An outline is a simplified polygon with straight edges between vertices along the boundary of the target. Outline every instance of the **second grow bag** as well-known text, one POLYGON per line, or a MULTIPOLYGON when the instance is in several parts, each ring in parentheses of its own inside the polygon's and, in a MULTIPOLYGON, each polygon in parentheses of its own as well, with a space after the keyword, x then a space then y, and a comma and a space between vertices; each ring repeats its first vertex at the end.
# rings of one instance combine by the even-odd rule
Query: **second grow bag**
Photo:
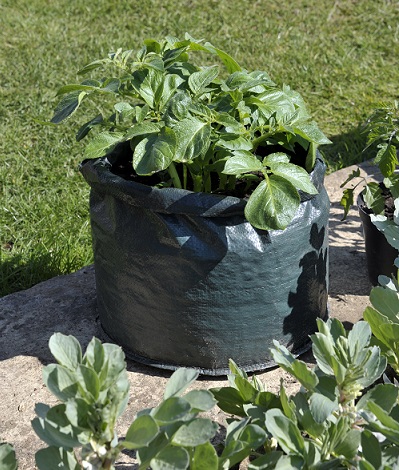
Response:
POLYGON ((328 264, 328 232, 329 200, 323 184, 325 165, 319 157, 310 178, 320 193, 315 196, 302 194, 300 207, 293 221, 286 230, 266 231, 256 229, 247 222, 244 216, 245 201, 235 197, 207 194, 172 188, 159 189, 124 179, 110 171, 121 156, 115 150, 110 156, 82 162, 81 171, 91 188, 90 205, 98 307, 101 324, 106 334, 124 348, 127 355, 137 361, 164 368, 193 367, 208 375, 222 375, 227 372, 229 357, 246 371, 262 370, 275 365, 269 350, 275 338, 296 355, 304 351, 310 346, 309 335, 316 331, 316 317, 327 318, 328 264))

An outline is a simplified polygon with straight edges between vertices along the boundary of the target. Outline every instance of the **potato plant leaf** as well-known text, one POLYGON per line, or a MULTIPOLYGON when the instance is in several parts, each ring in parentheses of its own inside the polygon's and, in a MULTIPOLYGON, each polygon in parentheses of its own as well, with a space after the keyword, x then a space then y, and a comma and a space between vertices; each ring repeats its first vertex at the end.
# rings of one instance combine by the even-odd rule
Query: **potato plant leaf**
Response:
POLYGON ((319 193, 311 181, 309 173, 304 169, 296 165, 290 163, 280 162, 269 162, 268 164, 270 168, 274 175, 280 176, 284 178, 290 182, 296 188, 305 192, 309 194, 315 194, 319 193))
POLYGON ((173 130, 168 128, 163 128, 159 134, 152 134, 141 141, 139 143, 135 148, 133 156, 133 166, 138 175, 149 175, 167 168, 174 159, 177 145, 176 136, 173 130))
POLYGON ((240 151, 235 154, 227 160, 224 168, 223 173, 231 175, 239 175, 244 173, 253 172, 259 172, 263 170, 263 166, 256 156, 250 152, 240 151))
POLYGON ((209 146, 210 142, 211 127, 209 123, 201 121, 193 116, 182 120, 173 127, 176 138, 176 152, 173 160, 179 162, 189 162, 201 155, 205 154, 209 146))
POLYGON ((379 145, 379 150, 376 157, 374 161, 378 165, 380 170, 384 177, 390 177, 394 172, 397 164, 399 164, 397 156, 396 148, 393 144, 384 143, 379 145))
POLYGON ((292 220, 300 204, 300 197, 295 187, 286 179, 278 175, 270 175, 267 180, 263 180, 256 188, 250 197, 245 208, 245 215, 248 221, 255 227, 262 230, 285 229, 292 220))
POLYGON ((218 75, 219 71, 219 66, 211 66, 209 67, 204 67, 199 71, 191 74, 188 79, 188 84, 190 88, 194 95, 201 93, 218 75))
POLYGON ((119 132, 103 132, 94 137, 85 148, 85 157, 90 158, 98 158, 105 155, 106 153, 110 151, 120 142, 124 141, 125 137, 123 133, 119 132))

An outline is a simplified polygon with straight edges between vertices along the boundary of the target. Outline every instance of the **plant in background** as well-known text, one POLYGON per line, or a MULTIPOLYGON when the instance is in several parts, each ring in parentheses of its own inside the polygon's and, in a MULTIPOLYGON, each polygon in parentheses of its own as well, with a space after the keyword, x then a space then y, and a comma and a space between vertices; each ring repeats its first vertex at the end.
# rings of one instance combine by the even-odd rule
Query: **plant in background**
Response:
MULTIPOLYGON (((393 208, 399 208, 398 200, 399 196, 399 175, 395 173, 396 168, 399 163, 397 156, 397 149, 399 145, 399 101, 389 104, 384 104, 373 112, 367 121, 366 130, 368 132, 367 145, 377 144, 378 152, 373 162, 378 165, 384 180, 380 183, 372 182, 367 183, 361 193, 367 207, 373 215, 372 220, 378 222, 377 227, 382 231, 391 232, 393 225, 397 225, 398 214, 396 209, 394 214, 393 208), (386 200, 388 196, 392 200, 390 217, 386 212, 387 207, 386 200)), ((344 208, 344 219, 353 203, 353 196, 354 190, 365 180, 361 177, 360 181, 352 187, 344 189, 343 196, 341 200, 341 204, 344 208)), ((352 173, 340 187, 344 187, 351 181, 360 177, 360 169, 356 169, 352 173)))
POLYGON ((228 194, 248 198, 245 214, 250 223, 259 229, 284 229, 291 221, 300 203, 300 193, 317 194, 309 175, 315 165, 317 145, 330 143, 311 118, 301 96, 287 86, 278 87, 265 71, 246 71, 229 55, 209 43, 197 40, 186 34, 184 41, 170 36, 159 42, 148 38, 138 51, 120 49, 106 58, 94 61, 79 71, 80 76, 97 71, 99 77, 83 80, 80 84, 64 85, 57 94, 62 97, 55 111, 52 123, 59 124, 82 107, 89 115, 89 120, 77 131, 77 139, 81 140, 94 130, 98 131, 86 147, 86 157, 93 158, 104 156, 119 144, 128 143, 133 179, 151 185, 180 188, 211 193, 228 194), (218 65, 197 66, 188 56, 195 52, 210 53, 219 57, 227 69, 227 73, 221 74, 218 65))

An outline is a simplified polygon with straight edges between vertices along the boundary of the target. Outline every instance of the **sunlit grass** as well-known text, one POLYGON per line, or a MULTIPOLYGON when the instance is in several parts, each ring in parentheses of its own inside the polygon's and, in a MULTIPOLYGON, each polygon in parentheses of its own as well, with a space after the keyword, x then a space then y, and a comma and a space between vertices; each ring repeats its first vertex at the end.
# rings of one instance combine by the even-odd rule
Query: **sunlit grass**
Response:
POLYGON ((397 97, 399 44, 399 7, 397 1, 377 0, 272 0, 268 1, 228 0, 184 0, 180 2, 169 0, 132 0, 83 2, 79 0, 60 1, 30 0, 4 0, 0 6, 0 248, 1 252, 0 295, 23 289, 52 276, 73 271, 92 261, 88 215, 88 188, 77 170, 82 154, 83 145, 75 142, 73 133, 68 125, 52 128, 40 125, 36 121, 50 118, 55 102, 55 92, 62 85, 76 80, 76 71, 88 62, 118 48, 133 48, 147 37, 159 38, 169 34, 182 37, 185 31, 197 38, 204 38, 230 53, 246 68, 266 70, 277 83, 286 83, 302 93, 316 121, 334 143, 323 150, 331 170, 357 162, 370 155, 362 153, 365 136, 358 132, 362 123, 380 101, 389 101, 397 97))

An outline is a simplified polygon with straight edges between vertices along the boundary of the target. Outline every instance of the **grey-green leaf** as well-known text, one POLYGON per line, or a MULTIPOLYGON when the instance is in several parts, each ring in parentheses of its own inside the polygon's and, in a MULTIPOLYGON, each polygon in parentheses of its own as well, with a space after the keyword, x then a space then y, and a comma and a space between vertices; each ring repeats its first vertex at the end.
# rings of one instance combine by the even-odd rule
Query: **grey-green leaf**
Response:
POLYGON ((187 451, 183 448, 174 446, 167 446, 157 454, 158 455, 151 460, 151 468, 154 470, 184 470, 188 468, 189 462, 189 455, 187 451))
POLYGON ((151 442, 157 435, 159 431, 159 427, 153 417, 149 415, 141 415, 135 419, 129 428, 126 434, 125 440, 123 444, 126 448, 133 449, 138 449, 142 447, 148 446, 151 442))
POLYGON ((266 425, 268 430, 278 442, 282 449, 288 454, 292 453, 298 455, 304 455, 305 451, 305 446, 304 439, 295 423, 286 417, 284 415, 280 409, 271 409, 266 412, 266 425))
POLYGON ((178 368, 172 375, 168 381, 165 390, 164 395, 164 399, 174 396, 180 396, 188 386, 194 382, 197 378, 199 374, 195 369, 185 368, 178 368))
POLYGON ((80 470, 81 468, 75 457, 73 452, 66 451, 66 450, 55 446, 51 446, 47 448, 41 449, 35 454, 35 458, 36 464, 39 470, 80 470))
POLYGON ((215 406, 216 402, 213 395, 210 391, 206 390, 192 390, 183 397, 189 402, 193 410, 198 411, 209 411, 215 406))
POLYGON ((181 419, 189 413, 191 409, 190 405, 187 401, 182 398, 172 396, 163 401, 160 405, 152 410, 151 414, 157 422, 164 423, 171 423, 174 421, 181 419))
POLYGON ((197 418, 187 424, 182 425, 174 435, 172 440, 172 444, 181 446, 186 447, 194 447, 203 444, 211 439, 215 434, 218 428, 218 425, 207 418, 197 418))
POLYGON ((10 444, 4 443, 0 443, 0 468, 3 470, 17 470, 18 466, 14 449, 13 448, 10 444))
POLYGON ((80 344, 78 340, 74 337, 70 335, 68 336, 64 335, 61 333, 55 333, 50 337, 49 344, 49 348, 52 354, 58 363, 71 370, 75 370, 82 361, 82 352, 80 344))
POLYGON ((218 457, 215 449, 209 441, 203 444, 196 447, 191 461, 190 468, 192 470, 218 470, 218 457))

